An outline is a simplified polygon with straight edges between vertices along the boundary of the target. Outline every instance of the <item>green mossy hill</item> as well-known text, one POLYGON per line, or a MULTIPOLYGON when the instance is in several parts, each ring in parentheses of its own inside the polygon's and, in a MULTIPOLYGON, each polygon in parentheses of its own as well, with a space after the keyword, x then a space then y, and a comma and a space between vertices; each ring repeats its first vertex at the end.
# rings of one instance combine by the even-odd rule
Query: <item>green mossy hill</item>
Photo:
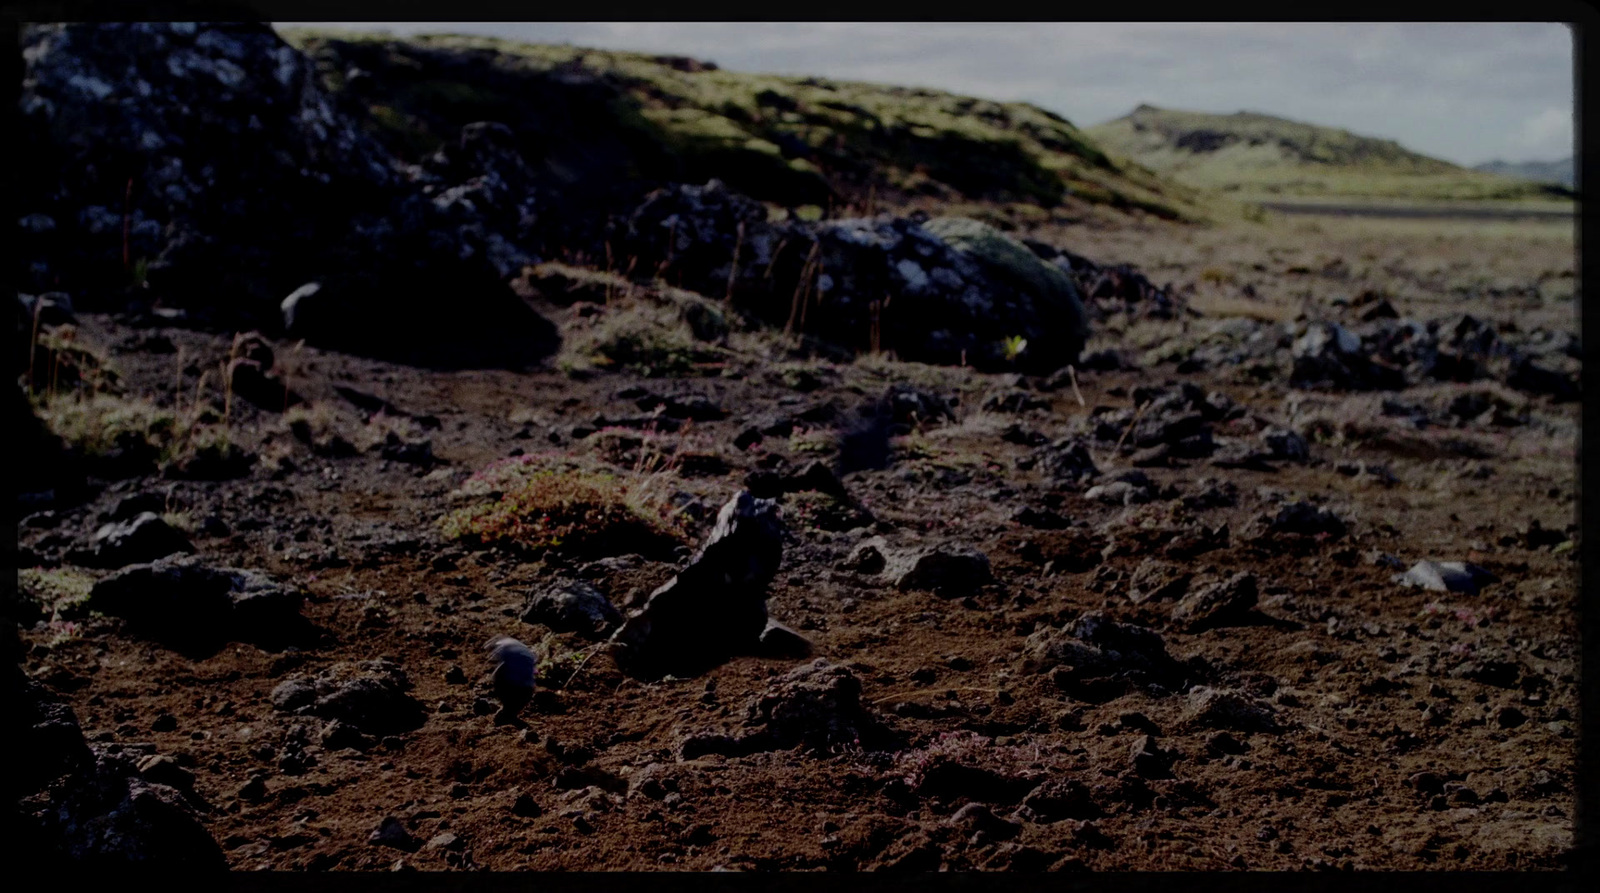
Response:
POLYGON ((1199 216, 1191 193, 1138 166, 1116 163, 1069 121, 1033 105, 989 101, 929 90, 733 72, 687 58, 511 42, 481 37, 427 35, 404 39, 293 29, 283 35, 315 60, 325 86, 369 117, 369 128, 402 158, 413 161, 455 135, 461 125, 479 120, 497 120, 513 128, 525 155, 568 182, 633 179, 697 183, 716 177, 754 198, 791 207, 863 202, 874 191, 882 204, 917 196, 1031 204, 1048 208, 1073 202, 1144 211, 1168 218, 1199 216))
POLYGON ((1395 141, 1362 136, 1341 130, 1255 113, 1214 114, 1141 106, 1125 117, 1089 128, 1084 131, 1108 150, 1194 188, 1220 190, 1246 198, 1365 198, 1435 200, 1570 199, 1571 192, 1548 184, 1536 184, 1465 168, 1408 150, 1395 141))

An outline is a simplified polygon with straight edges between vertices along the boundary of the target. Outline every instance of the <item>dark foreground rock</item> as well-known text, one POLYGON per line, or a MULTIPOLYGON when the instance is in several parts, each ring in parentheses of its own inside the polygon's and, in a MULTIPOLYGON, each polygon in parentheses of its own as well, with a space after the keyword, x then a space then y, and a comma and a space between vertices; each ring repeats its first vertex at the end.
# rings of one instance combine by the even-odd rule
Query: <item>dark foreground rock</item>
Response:
POLYGON ((1131 686, 1155 685, 1167 691, 1181 687, 1185 668, 1167 652, 1164 640, 1157 632, 1140 626, 1112 621, 1102 612, 1090 612, 1060 629, 1047 628, 1028 636, 1025 647, 1024 669, 1033 672, 1050 672, 1057 686, 1085 700, 1100 701, 1125 693, 1131 686))
POLYGON ((336 664, 314 676, 296 676, 278 685, 272 692, 271 699, 275 709, 297 715, 311 715, 345 722, 363 732, 374 735, 391 735, 415 729, 422 725, 426 717, 421 705, 409 693, 411 685, 404 671, 391 661, 381 659, 349 664, 336 664))
MULTIPOLYGON (((462 133, 461 150, 434 167, 404 171, 358 121, 322 90, 313 65, 265 24, 77 23, 24 28, 21 109, 27 177, 16 197, 20 215, 51 223, 30 228, 19 247, 29 291, 64 290, 82 310, 140 311, 159 301, 203 325, 283 331, 279 303, 309 282, 321 286, 296 302, 289 330, 317 344, 448 366, 527 362, 553 347, 553 329, 518 300, 505 281, 531 259, 508 244, 519 235, 485 212, 496 195, 483 181, 515 179, 492 151, 475 151, 477 143, 493 142, 492 124, 462 133)), ((235 369, 248 394, 271 403, 277 395, 270 379, 235 369)))
MULTIPOLYGON (((226 858, 188 798, 177 788, 138 776, 138 764, 119 758, 109 746, 87 744, 71 708, 13 666, 7 668, 8 727, 13 731, 4 795, 10 818, 7 841, 17 853, 25 853, 34 870, 63 869, 115 870, 133 868, 183 872, 227 870, 226 858)), ((162 761, 146 758, 140 764, 155 768, 162 761)))
POLYGON ((694 675, 736 654, 758 651, 768 623, 766 606, 767 588, 782 559, 782 527, 776 504, 742 491, 722 507, 709 538, 679 574, 653 592, 643 607, 633 611, 611 638, 615 660, 623 671, 642 676, 694 675))
POLYGON ((129 565, 93 585, 88 603, 91 609, 126 619, 136 633, 183 650, 212 651, 228 641, 242 641, 276 648, 307 638, 314 630, 300 612, 303 596, 298 589, 259 572, 210 566, 192 555, 168 557, 148 564, 129 565))

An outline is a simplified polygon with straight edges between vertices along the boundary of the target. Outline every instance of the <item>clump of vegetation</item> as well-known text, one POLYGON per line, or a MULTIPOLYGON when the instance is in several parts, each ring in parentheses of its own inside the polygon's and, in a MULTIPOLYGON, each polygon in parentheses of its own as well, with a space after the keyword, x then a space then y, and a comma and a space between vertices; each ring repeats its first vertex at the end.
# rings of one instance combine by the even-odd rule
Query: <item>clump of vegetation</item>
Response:
POLYGON ((77 339, 77 329, 71 325, 61 325, 38 333, 29 346, 28 362, 31 366, 25 379, 30 391, 50 399, 69 392, 92 393, 113 393, 118 391, 118 375, 98 351, 77 339))
POLYGON ((812 491, 803 491, 787 495, 783 513, 786 518, 798 526, 838 532, 851 530, 869 525, 875 520, 872 515, 856 504, 827 493, 812 491))
POLYGON ((568 168, 594 170, 611 165, 601 178, 628 176, 697 183, 715 177, 756 198, 823 214, 823 206, 848 202, 868 208, 881 192, 1015 202, 1050 208, 1068 199, 1144 210, 1165 217, 1190 216, 1193 208, 1187 193, 1136 165, 1117 165, 1074 125, 1058 115, 1025 103, 988 101, 930 90, 724 71, 712 65, 635 53, 520 43, 475 36, 422 35, 404 40, 316 31, 285 33, 316 62, 326 89, 351 97, 369 110, 378 136, 397 150, 421 153, 453 137, 462 124, 482 119, 524 123, 517 138, 568 168), (343 76, 353 65, 369 73, 358 92, 343 76), (578 87, 568 81, 572 71, 588 75, 578 87))
POLYGON ((836 451, 838 438, 833 431, 823 428, 815 428, 795 427, 790 435, 789 442, 791 450, 800 453, 826 454, 836 451))
POLYGON ((588 329, 577 332, 570 338, 564 365, 569 369, 621 369, 648 377, 679 377, 720 372, 724 354, 718 348, 696 339, 689 324, 675 308, 656 307, 636 303, 596 315, 588 329))
POLYGON ((80 619, 89 615, 88 603, 90 591, 95 581, 93 576, 75 568, 63 567, 59 568, 28 568, 18 570, 17 609, 18 619, 26 622, 42 620, 56 622, 80 619))
POLYGON ((478 547, 503 546, 534 554, 553 551, 576 557, 600 557, 628 552, 665 556, 686 539, 680 520, 654 492, 651 478, 636 479, 588 468, 566 457, 526 455, 496 462, 469 478, 455 494, 464 504, 440 520, 444 535, 478 547))
POLYGON ((91 459, 104 459, 136 453, 154 463, 166 463, 174 460, 184 448, 188 426, 173 412, 162 409, 147 401, 126 398, 105 393, 92 394, 38 401, 36 411, 49 429, 81 454, 91 459))

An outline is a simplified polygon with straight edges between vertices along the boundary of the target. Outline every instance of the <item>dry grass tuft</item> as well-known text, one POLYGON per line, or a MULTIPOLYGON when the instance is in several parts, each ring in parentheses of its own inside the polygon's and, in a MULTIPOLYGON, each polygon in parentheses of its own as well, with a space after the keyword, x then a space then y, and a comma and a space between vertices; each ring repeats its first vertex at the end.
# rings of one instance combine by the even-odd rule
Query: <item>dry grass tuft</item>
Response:
POLYGON ((593 558, 632 552, 648 555, 667 555, 687 538, 681 522, 657 490, 655 475, 626 477, 587 467, 565 456, 526 455, 494 463, 471 477, 457 492, 456 498, 468 503, 446 515, 440 522, 444 535, 477 546, 506 546, 532 553, 555 551, 575 557, 593 558))

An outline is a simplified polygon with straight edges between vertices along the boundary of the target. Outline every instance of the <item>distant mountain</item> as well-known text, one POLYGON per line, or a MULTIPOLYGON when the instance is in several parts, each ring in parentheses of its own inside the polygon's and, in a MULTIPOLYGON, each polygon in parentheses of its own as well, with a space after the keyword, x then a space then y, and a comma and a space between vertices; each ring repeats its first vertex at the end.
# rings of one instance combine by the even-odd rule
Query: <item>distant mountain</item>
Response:
POLYGON ((1143 104, 1128 115, 1084 130, 1106 150, 1189 186, 1221 190, 1248 200, 1313 198, 1441 200, 1497 200, 1571 197, 1566 188, 1469 169, 1406 149, 1397 142, 1257 113, 1241 112, 1227 115, 1163 109, 1143 104))
POLYGON ((1552 161, 1543 161, 1509 162, 1497 160, 1478 165, 1474 169, 1517 179, 1560 184, 1570 188, 1575 188, 1575 158, 1571 156, 1564 159, 1552 161))

